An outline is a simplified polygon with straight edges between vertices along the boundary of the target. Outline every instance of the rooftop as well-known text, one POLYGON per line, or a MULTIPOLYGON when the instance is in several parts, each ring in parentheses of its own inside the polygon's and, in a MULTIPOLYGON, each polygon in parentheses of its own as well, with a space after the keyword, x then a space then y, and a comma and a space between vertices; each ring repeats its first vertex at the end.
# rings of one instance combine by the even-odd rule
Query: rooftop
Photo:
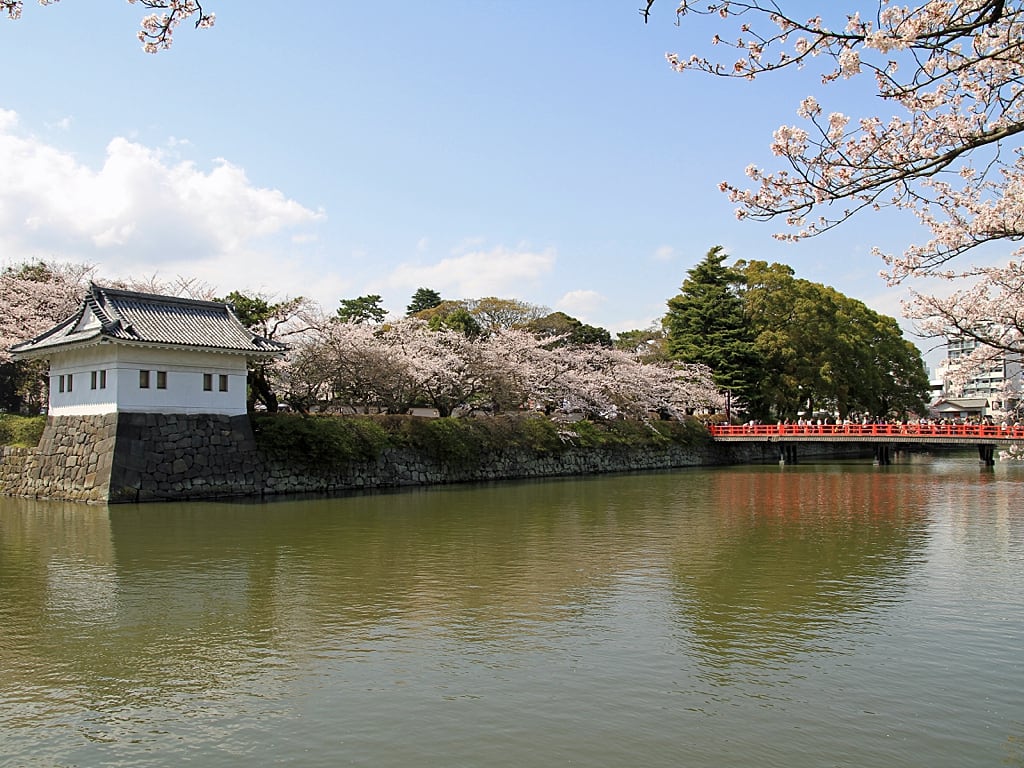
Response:
POLYGON ((110 341, 133 344, 196 348, 255 356, 270 356, 282 354, 288 346, 252 333, 238 319, 230 305, 224 303, 158 295, 104 287, 91 283, 76 314, 36 337, 11 347, 12 355, 23 357, 45 357, 55 349, 110 341))

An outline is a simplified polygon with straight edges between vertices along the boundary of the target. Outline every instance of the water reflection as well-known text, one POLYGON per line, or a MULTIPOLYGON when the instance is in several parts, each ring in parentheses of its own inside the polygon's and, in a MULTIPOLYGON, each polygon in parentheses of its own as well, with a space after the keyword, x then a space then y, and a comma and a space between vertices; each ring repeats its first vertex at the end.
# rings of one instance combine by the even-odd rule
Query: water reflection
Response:
MULTIPOLYGON (((30 504, 4 518, 2 561, 5 599, 5 634, 18 633, 12 648, 87 671, 85 681, 140 675, 140 690, 163 679, 192 680, 191 686, 217 685, 217 670, 239 664, 287 663, 290 654, 358 653, 429 627, 460 642, 530 648, 556 624, 569 630, 580 617, 601 615, 610 596, 653 591, 667 583, 677 610, 669 619, 708 664, 765 663, 811 649, 838 624, 865 620, 900 595, 900 583, 920 556, 926 533, 926 500, 915 482, 885 474, 798 472, 756 467, 745 472, 648 475, 607 480, 571 481, 256 504, 153 505, 104 509, 30 504)), ((8 672, 39 665, 5 664, 8 672)))
MULTIPOLYGON (((864 739, 863 711, 884 709, 896 689, 869 661, 880 645, 910 678, 899 681, 927 706, 928 672, 914 658, 934 643, 926 666, 944 663, 947 678, 965 691, 988 679, 987 699, 1002 702, 1016 687, 991 669, 1007 669, 1007 642, 1024 633, 1018 589, 1004 589, 1024 558, 1023 485, 1003 470, 979 482, 975 466, 926 463, 889 467, 757 467, 438 489, 320 500, 100 507, 0 500, 0 715, 39 764, 166 764, 200 745, 205 765, 250 763, 268 749, 296 764, 400 764, 406 762, 481 764, 523 764, 527 746, 558 762, 680 764, 680 733, 699 764, 720 765, 725 744, 743 744, 735 764, 793 765, 776 715, 802 706, 800 731, 814 741, 806 765, 828 763, 830 744, 898 758, 892 747, 864 739), (823 669, 851 700, 822 719, 823 669), (934 627, 955 625, 962 653, 952 665, 934 627), (940 623, 928 606, 932 592, 949 608, 940 623), (974 608, 1002 611, 997 633, 974 608), (778 762, 764 757, 764 745, 774 739, 778 762)), ((1001 732, 1000 751, 1018 734, 1023 713, 1001 732)), ((932 733, 952 732, 943 709, 934 713, 932 733)), ((956 728, 972 733, 977 722, 957 711, 956 728)))
POLYGON ((672 564, 681 619, 691 632, 696 652, 712 667, 728 667, 733 664, 770 664, 797 654, 826 647, 822 640, 851 623, 870 624, 872 615, 903 594, 901 584, 922 556, 927 534, 927 499, 921 484, 904 475, 848 470, 841 472, 756 467, 711 477, 704 514, 691 515, 687 535, 679 541, 672 564))

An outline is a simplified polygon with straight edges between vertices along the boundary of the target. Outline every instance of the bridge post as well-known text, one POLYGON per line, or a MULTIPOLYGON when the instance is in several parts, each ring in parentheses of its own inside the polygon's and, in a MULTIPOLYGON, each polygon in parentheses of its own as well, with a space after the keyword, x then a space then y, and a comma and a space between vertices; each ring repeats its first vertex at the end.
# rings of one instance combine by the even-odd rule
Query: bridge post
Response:
POLYGON ((780 443, 780 456, 779 461, 780 465, 793 464, 797 464, 797 450, 795 444, 784 443, 780 443))
POLYGON ((874 464, 879 466, 891 464, 890 447, 886 444, 876 444, 874 447, 874 464))
POLYGON ((986 466, 994 466, 994 446, 979 444, 977 447, 980 461, 986 466))

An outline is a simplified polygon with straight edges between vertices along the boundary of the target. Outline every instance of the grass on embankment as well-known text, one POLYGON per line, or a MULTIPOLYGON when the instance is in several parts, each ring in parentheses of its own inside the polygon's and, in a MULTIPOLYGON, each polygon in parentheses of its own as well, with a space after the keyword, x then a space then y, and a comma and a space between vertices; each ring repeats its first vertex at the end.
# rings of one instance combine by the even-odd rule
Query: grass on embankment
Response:
POLYGON ((37 447, 46 423, 46 416, 24 416, 0 413, 0 446, 31 447, 37 447))
POLYGON ((682 445, 697 445, 707 439, 706 429, 696 420, 681 422, 660 421, 648 423, 625 421, 556 423, 540 416, 500 415, 484 418, 427 418, 399 415, 359 416, 306 416, 279 413, 254 416, 253 424, 259 446, 271 456, 312 466, 328 466, 341 462, 374 460, 388 447, 409 448, 441 460, 457 463, 470 462, 480 455, 512 447, 544 454, 558 453, 572 447, 623 447, 682 445))

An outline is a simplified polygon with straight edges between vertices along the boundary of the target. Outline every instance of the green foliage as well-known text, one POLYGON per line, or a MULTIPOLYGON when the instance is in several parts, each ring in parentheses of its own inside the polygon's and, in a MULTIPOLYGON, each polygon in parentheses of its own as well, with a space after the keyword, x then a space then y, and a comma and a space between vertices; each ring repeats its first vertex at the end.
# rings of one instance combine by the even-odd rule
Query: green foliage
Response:
POLYGON ((486 450, 489 442, 487 429, 477 419, 457 419, 449 417, 433 419, 413 418, 403 422, 403 437, 409 446, 437 459, 458 464, 466 463, 486 450))
POLYGON ((568 445, 559 437, 558 426, 548 418, 526 417, 509 422, 514 428, 509 428, 506 443, 538 453, 556 453, 565 449, 568 445))
POLYGON ((759 374, 751 330, 746 318, 741 293, 745 278, 741 273, 724 265, 727 255, 719 245, 709 250, 703 261, 689 271, 680 294, 668 301, 668 311, 664 319, 668 357, 675 360, 706 365, 712 370, 715 383, 723 389, 730 389, 734 397, 749 403, 755 393, 759 374))
POLYGON ((374 460, 388 447, 409 448, 440 461, 456 465, 470 464, 482 455, 512 448, 530 451, 539 455, 559 453, 571 447, 628 447, 671 444, 698 445, 707 439, 707 430, 696 421, 643 423, 632 421, 593 422, 585 421, 569 426, 557 424, 542 416, 504 414, 486 418, 427 418, 399 415, 310 417, 290 414, 262 414, 253 419, 258 445, 271 456, 313 468, 328 467, 344 462, 374 460))
POLYGON ((429 419, 401 416, 383 417, 394 444, 412 448, 436 459, 458 464, 470 463, 483 453, 494 453, 510 446, 542 454, 558 452, 566 447, 558 434, 557 426, 547 419, 528 416, 499 415, 488 418, 445 418, 429 419))
POLYGON ((446 313, 439 312, 430 316, 428 322, 428 326, 431 330, 438 331, 445 329, 458 331, 469 338, 477 338, 482 332, 482 328, 479 323, 466 308, 459 306, 446 313))
POLYGON ((879 314, 828 286, 796 278, 788 266, 760 261, 738 261, 732 268, 724 266, 726 256, 718 246, 689 272, 680 294, 669 301, 664 323, 667 350, 670 358, 709 365, 719 386, 730 391, 734 402, 740 401, 748 417, 770 420, 795 417, 799 412, 834 411, 843 417, 853 412, 876 416, 900 416, 923 411, 928 388, 927 374, 917 348, 904 339, 896 320, 879 314))
POLYGON ((441 294, 436 291, 425 287, 421 287, 412 295, 410 303, 406 309, 407 317, 429 309, 439 306, 442 302, 441 294))
POLYGON ((606 347, 611 347, 612 343, 610 332, 606 329, 585 324, 579 320, 562 312, 554 312, 528 322, 526 328, 538 337, 557 336, 564 336, 558 343, 562 346, 577 346, 594 344, 606 347))
POLYGON ((639 355, 645 359, 658 360, 666 358, 666 342, 664 328, 654 327, 646 329, 636 329, 619 332, 614 342, 614 348, 639 355))
POLYGON ((696 446, 709 441, 708 430, 697 419, 689 419, 683 422, 671 421, 644 422, 629 420, 619 420, 604 422, 597 422, 586 420, 580 421, 566 427, 564 432, 574 444, 584 447, 605 448, 611 447, 666 446, 673 443, 682 445, 696 446))
POLYGON ((927 375, 919 350, 905 339, 895 319, 874 312, 861 302, 845 296, 833 288, 794 277, 790 267, 758 261, 738 263, 746 278, 744 297, 747 315, 755 336, 755 348, 764 368, 757 396, 774 418, 795 417, 799 411, 835 410, 843 417, 851 413, 864 413, 874 416, 903 416, 910 412, 923 413, 929 386, 927 375))
POLYGON ((340 463, 375 459, 389 443, 388 435, 380 424, 367 417, 342 418, 326 416, 308 416, 278 413, 253 416, 253 426, 258 445, 270 455, 312 467, 326 467, 340 463))
POLYGON ((336 311, 336 318, 342 322, 362 323, 369 322, 381 323, 387 317, 387 310, 381 306, 382 296, 373 294, 362 296, 352 299, 341 299, 339 307, 336 311))
POLYGON ((277 306, 271 304, 264 298, 260 296, 249 296, 237 291, 233 291, 222 299, 215 299, 218 301, 231 304, 234 311, 240 322, 248 328, 263 330, 269 319, 274 316, 277 306))
POLYGON ((10 446, 33 447, 37 446, 46 423, 46 416, 22 416, 0 413, 0 445, 10 446))

